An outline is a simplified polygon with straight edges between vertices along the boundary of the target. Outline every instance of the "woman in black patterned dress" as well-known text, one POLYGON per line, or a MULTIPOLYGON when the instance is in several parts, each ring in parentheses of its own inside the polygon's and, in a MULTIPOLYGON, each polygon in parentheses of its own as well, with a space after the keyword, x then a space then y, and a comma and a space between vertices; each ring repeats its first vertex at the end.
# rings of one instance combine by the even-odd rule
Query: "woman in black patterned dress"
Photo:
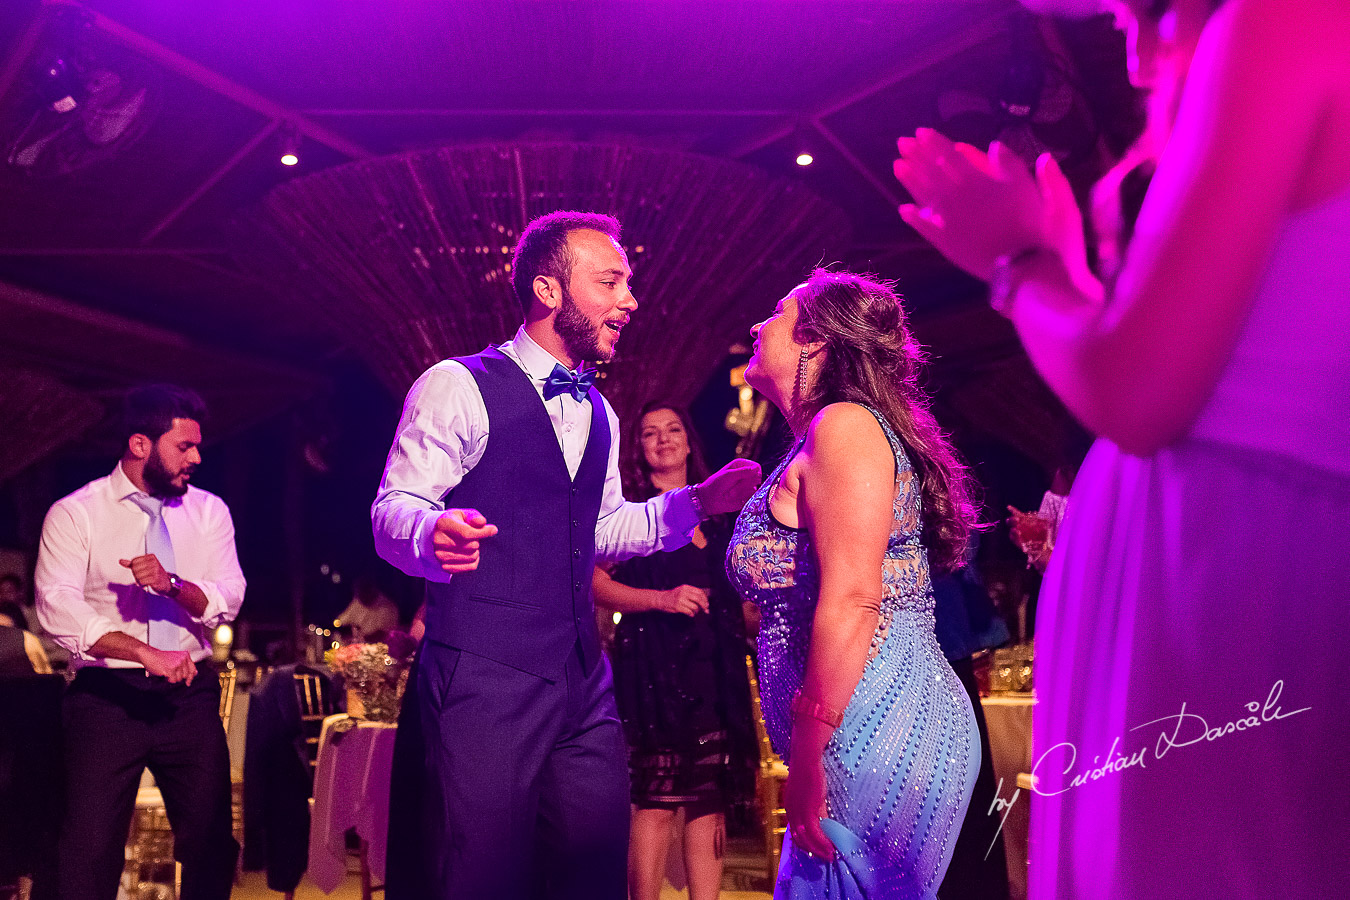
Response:
MULTIPOLYGON (((731 524, 722 517, 703 522, 688 546, 629 560, 608 573, 597 568, 594 585, 598 605, 622 613, 614 636, 613 661, 618 705, 629 747, 634 814, 629 853, 630 896, 635 900, 657 900, 663 882, 671 826, 677 812, 684 809, 684 859, 691 900, 714 900, 720 887, 726 810, 735 802, 751 795, 757 754, 744 660, 747 647, 741 602, 727 581, 722 567, 731 524)), ((686 412, 667 406, 648 405, 627 448, 626 482, 630 499, 639 500, 698 481, 707 471, 686 412)))

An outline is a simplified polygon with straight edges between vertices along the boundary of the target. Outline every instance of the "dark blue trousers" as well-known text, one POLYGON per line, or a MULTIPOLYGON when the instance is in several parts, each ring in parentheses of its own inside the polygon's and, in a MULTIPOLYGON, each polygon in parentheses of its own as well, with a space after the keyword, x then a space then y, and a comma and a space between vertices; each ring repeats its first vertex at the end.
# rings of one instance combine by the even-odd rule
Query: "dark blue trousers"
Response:
POLYGON ((609 662, 603 657, 589 674, 583 671, 578 653, 570 656, 561 679, 550 681, 427 639, 423 643, 410 677, 396 741, 391 796, 386 888, 388 900, 625 900, 629 809, 626 750, 614 700, 609 662))
POLYGON ((58 850, 60 900, 114 900, 124 861, 123 851, 143 768, 150 768, 162 794, 173 833, 175 858, 182 863, 182 900, 226 900, 231 892, 239 848, 231 832, 231 795, 228 751, 219 713, 219 684, 215 668, 201 662, 192 685, 170 683, 141 669, 86 668, 79 673, 64 695, 63 712, 67 787, 65 812, 58 850))

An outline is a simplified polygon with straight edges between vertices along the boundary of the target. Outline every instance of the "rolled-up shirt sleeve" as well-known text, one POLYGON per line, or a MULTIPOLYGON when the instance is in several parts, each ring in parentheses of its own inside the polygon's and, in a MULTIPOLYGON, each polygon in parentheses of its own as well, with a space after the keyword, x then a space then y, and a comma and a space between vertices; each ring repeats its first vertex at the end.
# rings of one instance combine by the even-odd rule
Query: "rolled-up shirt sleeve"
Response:
POLYGON ((91 541, 91 525, 83 509, 73 504, 57 503, 49 510, 43 525, 34 579, 38 617, 43 627, 56 643, 76 657, 87 660, 96 658, 88 651, 103 636, 120 628, 113 621, 97 613, 84 597, 91 541))
POLYGON ((408 575, 444 583, 451 579, 432 554, 432 535, 436 521, 445 508, 444 499, 481 457, 487 439, 487 416, 480 392, 471 374, 459 362, 445 361, 424 372, 409 391, 371 513, 374 542, 379 556, 408 575))
POLYGON ((193 619, 210 629, 235 620, 245 597, 246 581, 238 561, 232 517, 226 504, 217 498, 212 498, 214 502, 209 509, 206 529, 202 537, 207 549, 205 556, 211 569, 200 578, 193 580, 206 596, 208 601, 202 615, 193 619))
MULTIPOLYGON (((596 530, 596 553, 598 562, 611 562, 677 548, 688 543, 700 519, 689 496, 689 488, 682 488, 661 494, 642 503, 624 501, 619 470, 619 445, 617 439, 612 439, 601 505, 596 530)), ((617 416, 606 400, 605 405, 611 436, 620 434, 617 416)))

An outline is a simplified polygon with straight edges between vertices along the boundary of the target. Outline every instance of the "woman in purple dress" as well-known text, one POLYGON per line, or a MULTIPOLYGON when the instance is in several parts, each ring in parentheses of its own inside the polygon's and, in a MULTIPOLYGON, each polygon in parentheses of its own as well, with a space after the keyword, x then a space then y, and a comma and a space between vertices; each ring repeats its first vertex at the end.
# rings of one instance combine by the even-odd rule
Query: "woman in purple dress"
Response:
POLYGON ((1345 587, 1350 581, 1350 332, 1350 7, 1341 0, 1134 0, 1109 4, 1127 31, 1133 79, 1155 91, 1150 132, 1162 153, 1118 278, 1105 290, 1086 270, 1081 224, 1068 183, 1048 155, 1037 162, 1037 177, 1001 145, 986 154, 928 131, 901 141, 897 174, 916 200, 903 217, 957 264, 992 283, 995 306, 1012 320, 1041 375, 1085 425, 1101 435, 1079 474, 1042 593, 1038 627, 1031 891, 1036 900, 1134 897, 1317 898, 1350 896, 1350 786, 1341 769, 1350 736, 1350 707, 1343 701, 1345 587))

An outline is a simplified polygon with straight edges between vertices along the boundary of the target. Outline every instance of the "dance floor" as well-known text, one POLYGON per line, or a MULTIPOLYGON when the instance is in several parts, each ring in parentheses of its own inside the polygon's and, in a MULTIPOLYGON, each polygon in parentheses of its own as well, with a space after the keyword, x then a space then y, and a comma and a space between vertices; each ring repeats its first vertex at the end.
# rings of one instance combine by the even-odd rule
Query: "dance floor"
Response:
MULTIPOLYGON (((356 875, 352 875, 332 894, 326 895, 307 882, 303 881, 295 893, 296 900, 360 900, 359 882, 356 875)), ((245 873, 242 883, 236 886, 231 896, 233 900, 279 900, 281 895, 267 889, 263 873, 245 873)), ((724 890, 720 894, 721 900, 770 900, 771 895, 767 892, 724 890)), ((688 890, 678 890, 668 883, 663 890, 660 900, 675 900, 688 897, 688 890)))
MULTIPOLYGON (((753 838, 733 837, 729 839, 721 900, 770 900, 771 894, 766 871, 762 844, 753 838)), ((307 880, 302 880, 295 894, 295 900, 360 900, 360 877, 353 871, 333 893, 326 895, 307 880)), ((231 893, 232 900, 280 900, 281 895, 266 888, 264 873, 244 873, 242 880, 231 893)), ((686 889, 676 887, 668 881, 663 890, 660 900, 678 900, 689 896, 686 889)), ((673 877, 682 884, 682 879, 677 871, 673 877)))
MULTIPOLYGON (((359 878, 353 873, 332 894, 326 895, 306 881, 302 881, 295 894, 296 900, 360 900, 359 878)), ((236 886, 231 896, 233 900, 279 900, 281 895, 267 889, 264 875, 260 873, 245 873, 241 883, 236 886)), ((721 900, 770 900, 771 893, 756 891, 741 891, 724 889, 721 893, 721 900)), ((661 900, 675 900, 688 897, 688 890, 680 890, 667 883, 661 895, 661 900)))

